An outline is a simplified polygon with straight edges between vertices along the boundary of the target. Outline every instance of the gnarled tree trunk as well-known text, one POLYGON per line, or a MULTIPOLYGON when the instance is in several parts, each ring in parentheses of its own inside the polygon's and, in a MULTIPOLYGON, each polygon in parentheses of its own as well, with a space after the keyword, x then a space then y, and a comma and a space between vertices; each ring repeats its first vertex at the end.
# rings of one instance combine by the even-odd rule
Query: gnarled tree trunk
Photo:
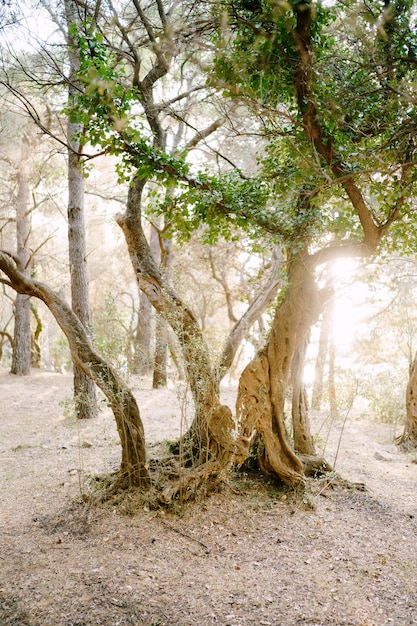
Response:
POLYGON ((117 221, 124 233, 131 260, 140 289, 147 295, 150 302, 163 319, 168 322, 178 337, 183 352, 186 371, 195 407, 195 417, 186 437, 182 442, 184 457, 191 463, 198 465, 204 462, 213 454, 218 458, 222 458, 225 463, 231 462, 236 443, 232 434, 234 427, 231 411, 227 406, 223 406, 220 401, 219 385, 213 372, 209 356, 209 352, 194 314, 164 280, 155 262, 141 225, 141 213, 142 193, 146 182, 137 177, 132 182, 129 188, 127 207, 124 215, 119 215, 117 221))
POLYGON ((149 482, 148 473, 146 467, 146 456, 144 432, 138 406, 132 393, 121 380, 115 372, 93 348, 85 328, 66 302, 55 292, 45 285, 30 279, 17 270, 16 266, 9 255, 0 251, 0 268, 8 277, 11 285, 19 294, 36 297, 42 300, 49 309, 67 338, 73 359, 77 366, 99 386, 108 400, 114 415, 122 447, 122 458, 119 473, 119 483, 124 486, 146 487, 149 482))
POLYGON ((289 263, 288 285, 283 300, 277 307, 267 345, 243 371, 239 384, 237 403, 237 411, 241 436, 251 438, 256 430, 260 434, 262 445, 258 446, 258 457, 260 466, 263 471, 279 478, 287 484, 293 484, 301 481, 303 477, 303 465, 288 441, 284 421, 284 402, 293 357, 300 343, 307 335, 311 326, 316 320, 319 314, 321 305, 318 289, 314 280, 306 252, 300 252, 293 256, 289 263))

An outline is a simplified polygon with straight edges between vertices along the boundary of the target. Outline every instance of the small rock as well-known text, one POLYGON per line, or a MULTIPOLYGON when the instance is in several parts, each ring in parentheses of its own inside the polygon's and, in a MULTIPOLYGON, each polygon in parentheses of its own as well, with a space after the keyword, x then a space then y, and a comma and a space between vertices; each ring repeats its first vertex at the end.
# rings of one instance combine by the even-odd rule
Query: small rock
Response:
POLYGON ((379 452, 376 452, 374 456, 375 459, 387 462, 391 462, 395 460, 395 457, 391 454, 387 452, 383 451, 379 452))
POLYGON ((82 448, 91 448, 93 444, 90 441, 86 440, 82 443, 82 448))

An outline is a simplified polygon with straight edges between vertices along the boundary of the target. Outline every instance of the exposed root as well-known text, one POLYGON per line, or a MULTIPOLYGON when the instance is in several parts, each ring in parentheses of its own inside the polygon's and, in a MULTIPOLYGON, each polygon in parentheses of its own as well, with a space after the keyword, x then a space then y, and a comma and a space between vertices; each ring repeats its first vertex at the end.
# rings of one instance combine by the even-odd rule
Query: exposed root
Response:
POLYGON ((128 508, 131 513, 135 502, 136 508, 144 507, 150 510, 200 499, 218 490, 225 479, 225 472, 218 460, 210 460, 196 467, 187 468, 181 465, 176 457, 170 457, 165 459, 150 461, 149 469, 150 482, 135 486, 129 480, 127 476, 123 476, 118 473, 96 478, 90 482, 91 494, 85 498, 96 504, 113 503, 123 503, 123 508, 128 508))
POLYGON ((395 443, 401 451, 406 452, 413 452, 417 450, 417 440, 410 436, 409 432, 405 432, 395 439, 395 443))
POLYGON ((312 456, 308 455, 298 455, 301 461, 303 466, 304 474, 307 478, 311 476, 316 477, 322 476, 329 473, 333 471, 332 467, 328 464, 324 457, 320 455, 316 455, 312 456))

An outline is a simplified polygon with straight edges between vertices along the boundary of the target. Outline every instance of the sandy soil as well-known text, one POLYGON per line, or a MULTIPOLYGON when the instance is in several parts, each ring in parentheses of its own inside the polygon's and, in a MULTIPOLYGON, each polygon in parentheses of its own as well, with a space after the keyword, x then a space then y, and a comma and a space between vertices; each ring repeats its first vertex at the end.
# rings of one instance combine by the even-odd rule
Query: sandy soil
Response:
MULTIPOLYGON (((326 457, 332 464, 342 434, 336 469, 349 481, 366 483, 366 491, 312 482, 310 495, 300 498, 254 476, 234 477, 221 491, 202 504, 164 513, 140 509, 133 515, 122 514, 116 506, 93 507, 82 501, 82 494, 95 486, 93 476, 117 469, 121 451, 112 417, 105 406, 98 419, 79 423, 69 415, 65 405, 71 394, 71 376, 37 371, 22 380, 2 371, 0 375, 0 477, 1 481, 0 538, 0 626, 209 626, 291 626, 295 625, 404 626, 417 625, 417 515, 415 455, 400 455, 392 444, 392 428, 364 418, 333 423, 326 447, 326 457)), ((160 441, 175 438, 186 425, 184 416, 189 407, 178 389, 151 390, 147 381, 130 381, 139 402, 151 455, 160 441)), ((225 390, 225 398, 232 404, 234 390, 225 390)))

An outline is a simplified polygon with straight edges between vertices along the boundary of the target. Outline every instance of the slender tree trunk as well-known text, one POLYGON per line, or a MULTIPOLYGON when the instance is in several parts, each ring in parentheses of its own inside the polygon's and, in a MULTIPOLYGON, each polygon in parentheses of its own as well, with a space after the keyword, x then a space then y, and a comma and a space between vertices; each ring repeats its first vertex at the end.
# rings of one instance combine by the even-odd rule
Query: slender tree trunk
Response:
POLYGON ((196 319, 191 311, 164 280, 151 252, 141 225, 141 208, 142 194, 145 182, 138 177, 132 181, 129 188, 127 207, 124 215, 119 215, 117 220, 124 233, 133 267, 140 288, 148 297, 156 311, 171 325, 179 340, 183 352, 186 371, 195 407, 195 418, 182 444, 185 455, 192 463, 199 464, 204 463, 211 454, 218 458, 222 458, 224 464, 231 462, 236 443, 233 435, 234 423, 230 409, 220 403, 219 385, 211 366, 209 352, 196 319))
POLYGON ((329 399, 330 415, 332 419, 338 419, 338 409, 336 388, 335 379, 335 371, 336 351, 333 333, 331 331, 329 339, 329 359, 328 382, 328 389, 329 399))
POLYGON ((155 345, 154 366, 152 386, 155 389, 165 387, 167 386, 167 348, 168 344, 167 341, 168 330, 166 321, 158 315, 156 320, 155 339, 155 345))
POLYGON ((303 379, 306 351, 309 343, 310 331, 299 344, 294 353, 291 369, 292 395, 292 417, 293 427, 294 449, 298 454, 308 456, 314 456, 316 453, 310 426, 308 407, 308 401, 306 387, 303 379))
POLYGON ((35 328, 31 336, 31 361, 32 367, 36 368, 40 368, 41 356, 41 350, 39 342, 39 338, 41 333, 43 329, 42 321, 34 304, 31 301, 30 306, 31 312, 35 320, 35 328))
MULTIPOLYGON (((30 231, 29 212, 29 171, 28 158, 30 143, 26 135, 23 140, 23 151, 17 174, 17 180, 18 188, 16 202, 16 231, 17 243, 16 258, 22 272, 29 274, 29 261, 28 240, 30 231)), ((31 366, 31 340, 30 317, 30 298, 22 294, 17 294, 14 305, 14 333, 12 357, 11 373, 20 376, 29 375, 31 366)))
POLYGON ((145 293, 139 290, 139 307, 137 325, 134 348, 135 352, 134 357, 133 372, 142 375, 148 374, 151 370, 151 316, 152 306, 148 298, 145 293))
MULTIPOLYGON (((158 316, 155 332, 155 354, 154 363, 153 388, 157 388, 166 387, 168 378, 167 373, 168 349, 168 325, 164 317, 158 316)), ((158 253, 154 252, 154 259, 159 258, 159 262, 160 268, 164 281, 169 282, 170 278, 170 272, 172 264, 172 242, 171 238, 163 238, 161 232, 157 231, 158 241, 158 253)))
MULTIPOLYGON (((87 269, 84 215, 84 191, 85 183, 80 161, 79 153, 81 145, 79 137, 82 131, 82 125, 72 123, 69 119, 67 131, 69 144, 68 157, 68 233, 71 288, 71 299, 73 311, 87 330, 91 326, 87 269)), ((81 419, 95 417, 98 411, 94 382, 74 362, 74 398, 76 415, 81 419)), ((74 76, 79 66, 78 55, 73 47, 71 35, 68 35, 68 50, 70 69, 70 75, 68 91, 68 99, 71 104, 77 97, 78 92, 74 83, 74 76)), ((74 0, 65 0, 66 19, 69 31, 72 24, 79 22, 78 6, 74 0)))
POLYGON ((93 379, 103 392, 108 400, 114 415, 122 447, 122 456, 119 474, 119 485, 125 487, 132 486, 144 488, 148 486, 149 480, 146 464, 146 454, 144 432, 138 406, 133 395, 116 373, 93 348, 88 335, 82 323, 65 301, 55 292, 45 285, 30 279, 17 269, 9 255, 0 251, 0 269, 8 275, 12 287, 26 297, 33 296, 42 300, 49 309, 67 338, 73 360, 82 371, 93 379))
POLYGON ((320 411, 323 394, 324 380, 324 374, 326 359, 328 355, 330 334, 333 321, 333 298, 331 298, 324 308, 321 324, 319 341, 318 352, 315 364, 315 372, 311 405, 313 410, 320 411))

